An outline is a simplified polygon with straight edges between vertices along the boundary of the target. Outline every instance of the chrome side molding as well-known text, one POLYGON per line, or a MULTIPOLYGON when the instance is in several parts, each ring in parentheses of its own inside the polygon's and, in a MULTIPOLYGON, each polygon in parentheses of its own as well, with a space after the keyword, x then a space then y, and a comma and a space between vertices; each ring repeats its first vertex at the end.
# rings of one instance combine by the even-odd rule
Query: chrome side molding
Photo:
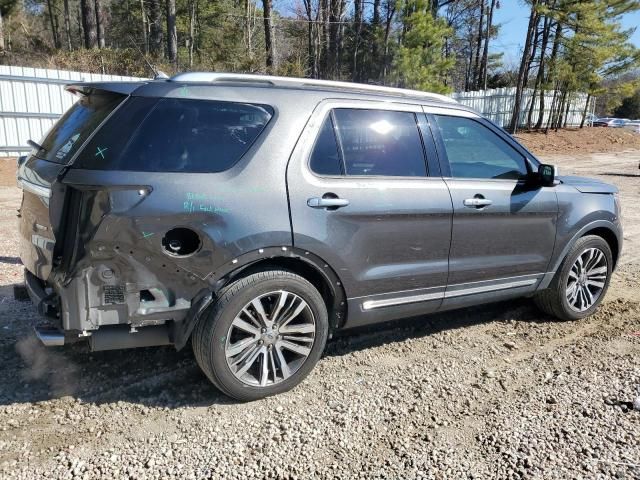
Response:
POLYGON ((370 300, 363 302, 362 306, 363 310, 369 310, 391 306, 421 302, 440 299, 444 298, 445 294, 444 292, 439 292, 435 293, 423 294, 404 297, 400 297, 378 300, 370 300))
POLYGON ((540 280, 537 278, 531 278, 514 281, 491 285, 487 285, 442 292, 422 294, 404 297, 398 297, 379 300, 368 300, 362 303, 362 309, 366 311, 374 309, 421 302, 476 294, 522 287, 533 285, 540 280))

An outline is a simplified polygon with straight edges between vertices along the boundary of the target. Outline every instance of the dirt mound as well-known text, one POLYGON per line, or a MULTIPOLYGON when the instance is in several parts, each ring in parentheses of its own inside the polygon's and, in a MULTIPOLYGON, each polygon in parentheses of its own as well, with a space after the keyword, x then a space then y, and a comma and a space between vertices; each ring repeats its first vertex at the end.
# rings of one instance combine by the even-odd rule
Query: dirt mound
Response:
POLYGON ((620 128, 586 127, 582 129, 567 129, 556 131, 551 131, 547 134, 537 131, 516 133, 515 137, 535 154, 603 153, 631 149, 640 149, 640 134, 620 128))
POLYGON ((16 158, 0 158, 0 186, 16 186, 16 158))

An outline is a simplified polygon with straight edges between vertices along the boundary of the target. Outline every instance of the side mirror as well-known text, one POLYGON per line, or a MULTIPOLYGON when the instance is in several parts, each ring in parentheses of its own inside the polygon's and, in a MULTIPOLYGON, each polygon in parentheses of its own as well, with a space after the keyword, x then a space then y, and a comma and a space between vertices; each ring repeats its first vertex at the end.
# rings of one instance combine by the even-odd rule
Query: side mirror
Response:
POLYGON ((541 186, 554 186, 556 177, 556 168, 554 165, 546 164, 540 164, 538 170, 538 178, 541 186))

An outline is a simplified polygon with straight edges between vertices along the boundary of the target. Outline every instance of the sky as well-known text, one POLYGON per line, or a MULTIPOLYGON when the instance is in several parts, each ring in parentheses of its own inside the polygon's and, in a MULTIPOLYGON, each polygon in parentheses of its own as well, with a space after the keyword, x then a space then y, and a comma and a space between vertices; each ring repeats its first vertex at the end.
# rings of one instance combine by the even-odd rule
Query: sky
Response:
MULTIPOLYGON (((501 26, 498 37, 489 45, 493 52, 504 52, 503 63, 507 66, 518 64, 524 42, 529 18, 529 10, 522 0, 500 0, 501 9, 496 10, 494 17, 494 22, 502 25, 501 26)), ((622 24, 625 29, 638 27, 630 40, 636 47, 640 48, 640 11, 637 11, 626 15, 622 19, 622 24)))

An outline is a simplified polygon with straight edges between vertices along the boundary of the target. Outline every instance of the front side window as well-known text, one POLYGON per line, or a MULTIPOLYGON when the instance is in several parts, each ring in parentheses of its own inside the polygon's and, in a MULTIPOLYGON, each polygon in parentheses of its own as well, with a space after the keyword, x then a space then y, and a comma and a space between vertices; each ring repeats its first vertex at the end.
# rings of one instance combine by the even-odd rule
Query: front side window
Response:
POLYGON ((94 137, 89 145, 83 151, 79 163, 80 168, 156 172, 181 172, 190 173, 223 171, 231 167, 245 154, 267 125, 273 114, 271 107, 263 105, 203 100, 167 98, 161 99, 134 97, 125 104, 94 137))
POLYGON ((526 159, 499 136, 490 129, 478 122, 469 118, 450 116, 436 115, 436 121, 442 137, 451 171, 451 176, 455 178, 506 179, 520 179, 527 175, 526 159))

